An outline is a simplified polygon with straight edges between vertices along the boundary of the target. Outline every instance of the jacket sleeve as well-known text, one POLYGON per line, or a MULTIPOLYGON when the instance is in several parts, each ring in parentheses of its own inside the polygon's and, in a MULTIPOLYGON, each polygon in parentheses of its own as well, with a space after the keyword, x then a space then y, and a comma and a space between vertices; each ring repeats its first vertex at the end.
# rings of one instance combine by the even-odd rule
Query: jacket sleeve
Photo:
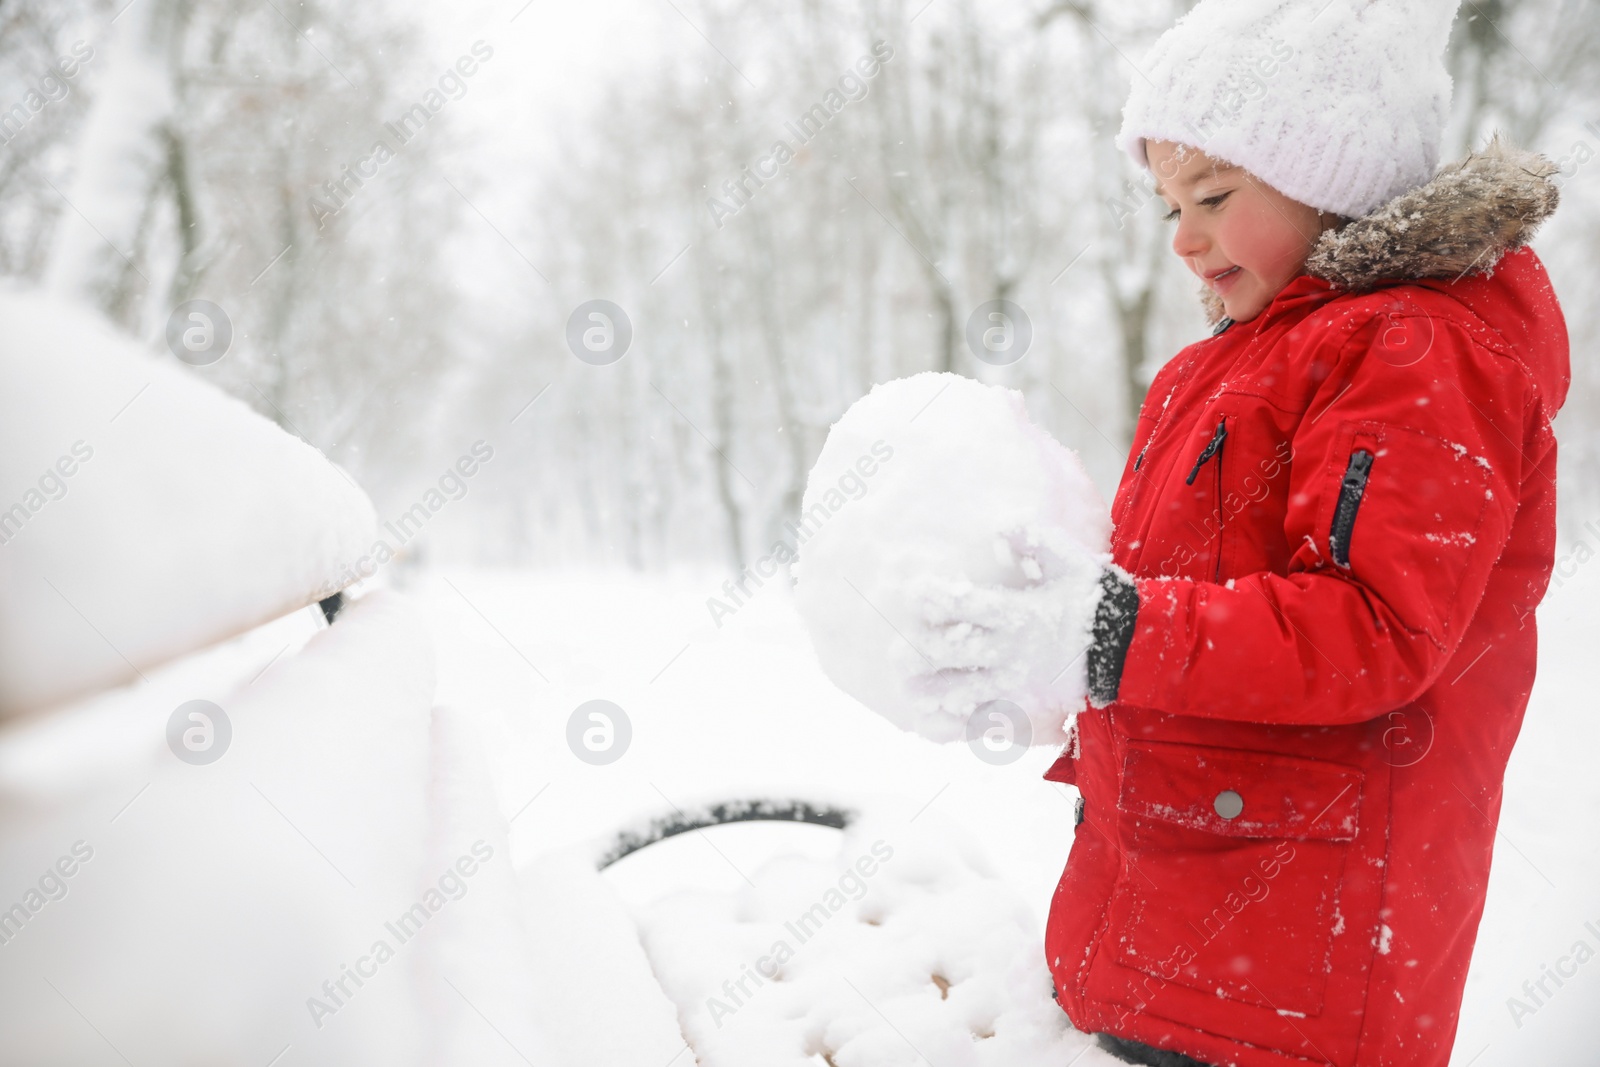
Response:
POLYGON ((1464 326, 1412 309, 1371 316, 1326 341, 1319 361, 1328 368, 1293 436, 1284 533, 1294 551, 1284 574, 1258 572, 1220 584, 1179 578, 1136 578, 1137 608, 1115 699, 1175 714, 1282 724, 1336 724, 1366 720, 1406 704, 1432 685, 1455 654, 1510 533, 1522 479, 1539 458, 1523 453, 1537 398, 1526 368, 1469 337, 1464 326))

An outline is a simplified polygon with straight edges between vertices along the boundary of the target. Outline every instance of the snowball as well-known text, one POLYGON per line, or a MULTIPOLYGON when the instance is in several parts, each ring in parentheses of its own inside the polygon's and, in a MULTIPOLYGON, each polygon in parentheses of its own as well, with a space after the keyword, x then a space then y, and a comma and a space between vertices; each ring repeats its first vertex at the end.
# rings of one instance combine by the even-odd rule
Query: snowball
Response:
POLYGON ((1082 708, 1084 649, 1102 566, 1109 561, 1109 511, 1077 455, 1030 422, 1021 393, 951 374, 930 372, 876 386, 832 427, 804 495, 795 599, 824 670, 839 687, 902 728, 939 742, 960 739, 973 712, 992 699, 1014 702, 1027 716, 1025 743, 1062 743, 1066 716, 1082 708))

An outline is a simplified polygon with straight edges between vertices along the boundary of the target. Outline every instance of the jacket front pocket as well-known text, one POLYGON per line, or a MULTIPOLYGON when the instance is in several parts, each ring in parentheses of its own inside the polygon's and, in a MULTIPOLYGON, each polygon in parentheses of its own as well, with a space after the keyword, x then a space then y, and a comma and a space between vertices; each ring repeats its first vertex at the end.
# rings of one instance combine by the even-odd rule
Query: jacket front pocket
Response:
POLYGON ((1315 1017, 1323 1011, 1333 939, 1344 927, 1337 905, 1347 852, 1356 835, 1363 771, 1344 765, 1272 754, 1165 742, 1129 741, 1118 804, 1126 865, 1112 899, 1109 939, 1119 963, 1164 981, 1275 1011, 1315 1017))

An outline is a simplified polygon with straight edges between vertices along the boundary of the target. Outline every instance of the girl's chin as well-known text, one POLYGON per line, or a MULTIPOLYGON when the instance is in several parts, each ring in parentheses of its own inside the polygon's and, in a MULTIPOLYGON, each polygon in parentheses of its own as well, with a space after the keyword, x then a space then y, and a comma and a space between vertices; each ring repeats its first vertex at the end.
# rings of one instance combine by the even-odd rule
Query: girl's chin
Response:
POLYGON ((1246 322, 1255 317, 1265 307, 1265 302, 1243 294, 1230 294, 1223 298, 1223 307, 1227 316, 1235 322, 1246 322))

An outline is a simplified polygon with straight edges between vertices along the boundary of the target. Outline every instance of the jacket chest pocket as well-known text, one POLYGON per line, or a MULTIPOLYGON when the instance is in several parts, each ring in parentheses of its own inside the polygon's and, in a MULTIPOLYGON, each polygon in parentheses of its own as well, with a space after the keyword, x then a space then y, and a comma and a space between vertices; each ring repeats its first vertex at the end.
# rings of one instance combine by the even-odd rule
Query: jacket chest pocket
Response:
POLYGON ((1502 544, 1513 513, 1494 494, 1490 461, 1463 446, 1415 429, 1374 421, 1345 421, 1335 436, 1323 474, 1323 498, 1317 512, 1317 532, 1326 538, 1327 558, 1337 569, 1354 574, 1376 592, 1410 630, 1426 633, 1440 648, 1470 621, 1470 613, 1458 611, 1458 598, 1464 588, 1482 588, 1484 573, 1496 563, 1496 554, 1480 550, 1479 543, 1502 544))
POLYGON ((1276 1011, 1314 1017, 1322 1013, 1334 938, 1344 930, 1338 906, 1347 853, 1356 837, 1363 771, 1343 765, 1271 754, 1174 743, 1129 741, 1118 805, 1126 865, 1112 898, 1109 937, 1119 963, 1169 983, 1276 1011))

